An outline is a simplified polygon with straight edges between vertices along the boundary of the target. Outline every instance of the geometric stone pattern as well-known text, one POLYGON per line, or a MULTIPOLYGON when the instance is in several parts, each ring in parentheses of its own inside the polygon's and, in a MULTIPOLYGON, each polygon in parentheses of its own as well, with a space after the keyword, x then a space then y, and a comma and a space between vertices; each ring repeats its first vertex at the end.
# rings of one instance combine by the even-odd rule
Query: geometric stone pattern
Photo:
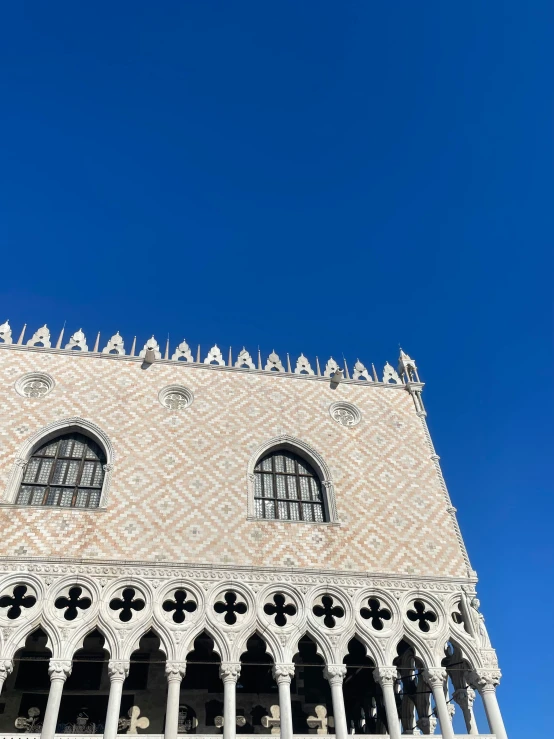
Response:
POLYGON ((0 345, 1 414, 0 443, 0 500, 25 440, 52 422, 78 416, 98 425, 112 441, 115 458, 109 499, 105 510, 0 507, 0 558, 131 561, 274 568, 410 576, 474 581, 463 553, 452 512, 437 472, 437 458, 430 449, 425 423, 405 385, 340 383, 333 390, 328 378, 274 373, 158 360, 149 366, 137 357, 102 355, 10 345, 0 345), (316 450, 330 468, 339 522, 327 524, 247 520, 247 468, 253 452, 267 440, 284 434, 301 440, 316 450), (19 378, 30 372, 48 373, 56 383, 50 394, 41 398, 22 398, 13 388, 19 378), (194 404, 177 414, 158 402, 159 391, 171 385, 185 385, 194 395, 194 404), (329 417, 329 406, 340 400, 358 407, 362 421, 347 429, 329 417))

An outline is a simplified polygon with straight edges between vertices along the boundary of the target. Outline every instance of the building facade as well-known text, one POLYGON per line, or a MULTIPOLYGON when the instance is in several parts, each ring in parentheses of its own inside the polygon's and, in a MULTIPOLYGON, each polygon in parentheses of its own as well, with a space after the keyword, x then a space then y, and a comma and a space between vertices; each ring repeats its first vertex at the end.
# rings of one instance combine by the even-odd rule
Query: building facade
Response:
POLYGON ((116 733, 147 733, 173 739, 180 733, 219 734, 231 739, 238 733, 292 735, 409 734, 474 735, 507 738, 495 694, 501 676, 475 592, 476 582, 429 433, 416 364, 402 351, 397 370, 387 363, 381 376, 358 361, 350 367, 269 356, 212 349, 194 354, 186 343, 162 352, 154 337, 140 350, 117 335, 89 343, 81 330, 54 343, 47 327, 14 336, 8 322, 0 326, 1 447, 0 464, 0 735, 90 733, 113 739, 116 733), (475 702, 481 700, 489 726, 477 725, 475 702))

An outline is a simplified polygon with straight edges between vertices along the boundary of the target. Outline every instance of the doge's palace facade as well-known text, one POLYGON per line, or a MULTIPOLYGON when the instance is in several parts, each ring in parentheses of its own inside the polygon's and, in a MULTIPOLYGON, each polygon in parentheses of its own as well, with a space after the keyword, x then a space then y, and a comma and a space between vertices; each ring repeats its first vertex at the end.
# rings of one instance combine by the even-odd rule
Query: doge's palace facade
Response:
POLYGON ((474 590, 476 582, 427 426, 418 371, 413 360, 401 351, 397 370, 387 363, 381 374, 357 361, 340 369, 337 363, 241 352, 162 347, 152 338, 142 349, 118 335, 90 339, 81 331, 52 338, 47 327, 14 333, 8 322, 0 326, 1 439, 0 472, 0 736, 90 733, 112 738, 118 733, 144 733, 173 739, 184 732, 233 738, 242 733, 292 735, 346 734, 476 736, 507 739, 495 693, 501 676, 474 590))

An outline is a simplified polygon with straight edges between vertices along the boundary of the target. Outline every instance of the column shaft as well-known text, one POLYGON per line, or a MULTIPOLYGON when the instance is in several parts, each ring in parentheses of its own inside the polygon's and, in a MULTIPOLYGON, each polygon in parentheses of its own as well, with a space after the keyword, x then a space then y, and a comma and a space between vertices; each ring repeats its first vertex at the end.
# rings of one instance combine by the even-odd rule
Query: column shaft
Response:
POLYGON ((374 679, 381 685, 383 696, 383 700, 387 719, 388 731, 390 739, 401 739, 400 723, 399 720, 394 688, 394 682, 397 677, 397 669, 394 667, 376 667, 373 672, 374 679))
POLYGON ((181 681, 172 680, 168 682, 167 701, 165 721, 165 739, 175 739, 178 735, 178 717, 180 693, 181 681))
POLYGON ((294 674, 295 668, 294 664, 276 664, 273 668, 273 676, 278 685, 279 697, 280 725, 280 735, 281 739, 293 739, 293 730, 290 685, 294 674))
POLYGON ((324 674, 330 685, 332 698, 335 732, 337 739, 347 739, 348 733, 342 685, 346 671, 346 666, 342 664, 337 665, 327 665, 324 670, 324 674))
POLYGON ((491 687, 480 690, 487 718, 491 732, 495 734, 496 739, 507 739, 507 735, 506 731, 497 700, 495 688, 491 687))
POLYGON ((482 698, 489 726, 490 731, 495 734, 496 739, 507 739, 507 734, 497 701, 496 692, 496 686, 500 683, 501 673, 498 668, 480 668, 469 671, 465 676, 470 686, 478 691, 482 698))
POLYGON ((224 722, 223 733, 224 739, 235 739, 236 735, 236 682, 228 680, 224 682, 224 722))
POLYGON ((43 722, 43 726, 41 734, 41 739, 53 739, 56 729, 61 699, 63 691, 64 679, 55 678, 51 680, 49 694, 43 722))
POLYGON ((120 714, 122 690, 124 681, 128 674, 129 668, 129 663, 122 661, 110 661, 108 665, 108 670, 110 678, 110 690, 106 718, 104 732, 104 739, 115 739, 118 731, 118 726, 120 714))
POLYGON ((282 681, 278 683, 280 716, 280 733, 281 739, 293 739, 293 734, 292 711, 291 705, 290 682, 282 681))
POLYGON ((113 739, 117 735, 123 685, 124 680, 115 679, 111 681, 107 711, 104 732, 104 739, 113 739))
POLYGON ((434 697, 437 717, 440 725, 440 728, 443 739, 454 739, 454 733, 450 716, 448 710, 445 695, 445 688, 447 677, 447 671, 442 668, 427 668, 423 670, 422 676, 431 689, 434 697))
POLYGON ((59 708, 63 692, 64 683, 71 672, 71 661, 50 660, 49 669, 50 681, 51 679, 49 694, 43 722, 43 726, 41 734, 41 739, 53 739, 55 733, 58 720, 59 708))
POLYGON ((166 662, 165 670, 168 682, 167 702, 166 706, 165 727, 164 739, 177 739, 178 733, 178 727, 179 709, 181 681, 185 674, 186 667, 186 663, 166 662))
POLYGON ((222 663, 220 667, 220 675, 223 681, 224 691, 224 716, 223 735, 224 739, 235 739, 236 735, 236 685, 240 672, 240 663, 222 663))
POLYGON ((441 686, 436 689, 432 687, 435 703, 437 716, 440 726, 441 732, 443 739, 454 739, 454 733, 450 716, 448 710, 443 688, 441 686))

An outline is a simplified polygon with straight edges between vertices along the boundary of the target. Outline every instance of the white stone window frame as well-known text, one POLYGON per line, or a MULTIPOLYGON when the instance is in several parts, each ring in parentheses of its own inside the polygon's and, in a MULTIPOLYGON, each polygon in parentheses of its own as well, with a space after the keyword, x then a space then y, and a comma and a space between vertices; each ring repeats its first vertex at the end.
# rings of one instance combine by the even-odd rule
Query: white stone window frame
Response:
POLYGON ((247 520, 272 524, 296 524, 316 526, 341 525, 337 513, 334 485, 329 467, 321 455, 310 445, 298 438, 288 435, 279 435, 260 444, 250 458, 247 471, 247 487, 248 491, 247 512, 247 520), (255 468, 260 459, 268 452, 276 452, 280 450, 288 450, 306 459, 314 469, 319 477, 325 498, 324 503, 328 517, 328 521, 320 522, 283 519, 275 519, 257 518, 255 508, 255 468))
POLYGON ((10 473, 1 505, 15 506, 26 466, 35 451, 44 444, 63 434, 72 433, 80 433, 90 438, 102 448, 106 456, 106 462, 104 466, 104 476, 99 505, 93 508, 78 508, 54 506, 35 506, 35 510, 61 511, 65 512, 72 511, 88 512, 106 510, 115 460, 115 455, 113 445, 107 434, 98 426, 89 420, 78 417, 73 417, 53 422, 36 432, 23 443, 18 452, 10 473))

